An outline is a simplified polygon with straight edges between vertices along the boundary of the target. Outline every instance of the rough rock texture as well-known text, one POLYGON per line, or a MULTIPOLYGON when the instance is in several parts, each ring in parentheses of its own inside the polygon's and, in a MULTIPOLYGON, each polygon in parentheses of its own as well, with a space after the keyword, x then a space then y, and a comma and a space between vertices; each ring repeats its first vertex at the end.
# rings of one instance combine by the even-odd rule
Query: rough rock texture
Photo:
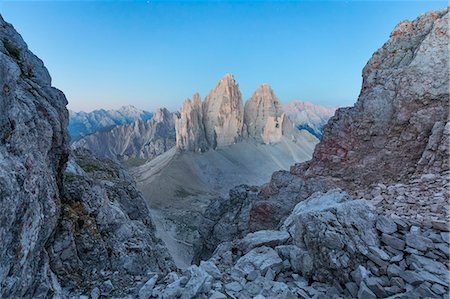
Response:
POLYGON ((213 148, 221 147, 233 144, 239 140, 242 137, 244 113, 242 97, 238 85, 231 74, 226 74, 216 85, 210 92, 203 103, 203 122, 206 134, 206 138, 210 146, 213 148))
POLYGON ((331 276, 344 283, 348 281, 350 274, 348 269, 354 269, 356 265, 360 264, 370 248, 378 246, 378 240, 375 226, 376 216, 375 209, 365 200, 354 200, 340 190, 332 190, 325 194, 315 193, 306 200, 299 203, 285 223, 285 228, 290 228, 293 236, 293 243, 300 249, 298 254, 301 273, 305 278, 313 278, 318 281, 327 282, 331 276), (289 223, 293 217, 293 228, 289 223), (310 265, 303 265, 308 261, 310 265))
POLYGON ((64 176, 64 191, 62 197, 62 214, 48 248, 51 267, 60 280, 62 287, 71 291, 88 293, 97 286, 103 296, 118 296, 136 292, 136 284, 149 273, 164 273, 174 267, 173 263, 161 241, 154 236, 155 229, 145 202, 130 176, 117 164, 109 160, 98 159, 86 150, 80 149, 75 151, 74 155, 64 176))
POLYGON ((199 94, 197 93, 193 95, 192 100, 188 99, 184 102, 180 114, 180 118, 176 122, 176 142, 177 148, 187 151, 205 151, 208 147, 208 145, 205 134, 205 129, 203 123, 203 112, 201 99, 199 94))
POLYGON ((139 109, 131 105, 124 106, 116 110, 109 110, 101 109, 86 113, 82 111, 79 112, 69 111, 69 124, 68 128, 70 137, 72 142, 76 141, 85 136, 101 131, 109 131, 114 127, 120 125, 129 124, 138 120, 147 121, 153 117, 153 113, 139 109))
POLYGON ((109 131, 92 134, 79 140, 72 145, 73 149, 82 147, 88 149, 96 155, 100 157, 108 158, 119 161, 124 161, 132 159, 139 160, 151 159, 171 149, 175 144, 175 122, 178 117, 175 113, 170 112, 164 108, 160 108, 155 113, 152 119, 147 121, 143 121, 139 120, 130 124, 118 126, 109 131))
POLYGON ((299 130, 305 130, 309 132, 319 139, 322 137, 325 125, 326 125, 330 118, 334 115, 337 108, 335 107, 322 106, 313 104, 308 102, 304 102, 296 100, 284 105, 282 109, 289 118, 299 130))
POLYGON ((352 108, 339 109, 326 128, 322 141, 316 148, 312 162, 308 165, 295 166, 292 171, 299 174, 306 172, 307 176, 318 175, 341 177, 344 184, 351 188, 360 188, 372 183, 381 182, 405 181, 425 164, 430 164, 429 172, 438 173, 449 168, 448 159, 443 158, 448 152, 448 139, 440 138, 449 119, 449 58, 448 11, 439 11, 421 15, 414 21, 402 21, 393 31, 388 42, 374 54, 364 69, 362 90, 356 105, 352 108))
POLYGON ((388 297, 395 294, 401 294, 399 298, 412 298, 438 297, 447 292, 448 268, 448 243, 444 240, 448 237, 449 165, 449 94, 448 9, 421 15, 414 22, 405 21, 398 25, 385 45, 375 53, 363 71, 363 87, 355 107, 339 109, 325 128, 323 139, 316 148, 312 160, 292 167, 290 172, 276 172, 269 183, 261 187, 239 187, 232 191, 229 198, 222 203, 214 202, 208 207, 200 233, 205 242, 196 250, 197 260, 210 257, 214 250, 222 255, 229 251, 239 254, 238 248, 233 249, 235 240, 255 231, 280 229, 296 203, 304 208, 304 201, 316 191, 324 192, 339 187, 356 199, 367 199, 375 208, 371 213, 379 213, 382 220, 375 225, 374 218, 369 216, 369 209, 357 204, 349 210, 344 203, 329 210, 325 209, 304 215, 295 222, 300 231, 292 235, 296 249, 281 246, 280 255, 288 250, 293 270, 313 280, 326 281, 325 296, 339 295, 363 298, 388 297), (433 270, 424 268, 425 262, 420 263, 410 260, 411 255, 421 256, 434 265, 433 270), (378 232, 373 244, 362 238, 362 232, 368 231, 372 237, 376 228, 378 232), (364 250, 354 249, 363 240, 364 250), (333 279, 325 278, 331 272, 333 279))
POLYGON ((222 243, 209 260, 201 262, 199 266, 192 266, 185 271, 169 273, 166 277, 160 277, 155 285, 153 277, 148 281, 153 287, 150 294, 147 286, 142 287, 151 297, 164 297, 170 289, 170 294, 177 294, 184 298, 399 298, 448 298, 450 275, 448 267, 449 233, 426 227, 415 226, 406 221, 377 214, 371 203, 365 200, 355 200, 341 190, 335 189, 325 193, 318 192, 298 204, 279 231, 262 231, 248 234, 244 238, 222 243))
POLYGON ((166 249, 154 235, 154 228, 145 202, 129 176, 114 162, 95 159, 91 153, 77 152, 64 173, 69 154, 69 140, 67 131, 68 113, 65 107, 67 102, 63 93, 51 86, 51 79, 41 60, 31 53, 18 33, 0 17, 0 85, 2 89, 0 99, 0 298, 62 298, 90 294, 95 299, 100 295, 121 297, 137 295, 139 283, 151 272, 164 273, 173 269, 173 263, 166 249))
POLYGON ((279 101, 273 91, 267 83, 259 86, 243 108, 240 91, 232 75, 226 74, 217 84, 202 104, 199 95, 195 94, 192 100, 186 100, 183 105, 180 116, 176 123, 177 139, 177 147, 183 151, 203 152, 208 149, 222 148, 244 140, 246 141, 267 144, 281 143, 283 138, 289 142, 304 143, 316 143, 317 139, 306 131, 300 132, 283 112, 279 101))
POLYGON ((54 274, 49 267, 47 250, 45 246, 57 223, 60 207, 60 194, 62 186, 62 171, 67 160, 69 139, 67 134, 68 112, 65 107, 67 102, 63 93, 51 86, 51 78, 42 61, 30 52, 24 41, 11 25, 5 22, 0 15, 0 198, 0 298, 44 297, 59 293, 59 287, 54 274))
MULTIPOLYGON (((281 133, 281 123, 280 119, 282 114, 281 105, 278 99, 268 84, 261 84, 253 94, 250 99, 247 100, 244 110, 244 122, 246 125, 248 136, 260 142, 268 143, 269 135, 267 131, 277 129, 279 128, 281 133)), ((276 137, 281 138, 281 134, 280 135, 276 137)))
POLYGON ((260 230, 271 230, 279 228, 295 206, 299 202, 308 197, 315 192, 329 189, 334 186, 332 182, 321 178, 311 179, 306 182, 303 178, 293 175, 287 171, 278 171, 273 173, 272 177, 269 183, 261 187, 242 185, 231 189, 227 198, 219 198, 213 201, 207 208, 203 216, 202 224, 199 229, 201 241, 197 243, 194 249, 195 253, 193 261, 197 262, 202 259, 209 258, 216 247, 221 243, 244 237, 246 234, 260 230))

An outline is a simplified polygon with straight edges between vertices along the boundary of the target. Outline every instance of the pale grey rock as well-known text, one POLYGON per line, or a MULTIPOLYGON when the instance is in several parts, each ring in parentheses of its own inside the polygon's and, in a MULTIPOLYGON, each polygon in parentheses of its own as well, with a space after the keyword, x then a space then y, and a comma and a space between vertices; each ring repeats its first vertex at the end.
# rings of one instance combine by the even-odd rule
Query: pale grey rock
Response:
POLYGON ((152 118, 153 113, 139 109, 131 105, 124 106, 116 110, 112 109, 108 110, 102 109, 92 111, 87 113, 82 111, 78 112, 72 111, 69 110, 69 124, 68 128, 70 137, 72 142, 76 141, 85 136, 101 131, 109 131, 115 126, 133 123, 138 120, 146 121, 152 118))
POLYGON ((72 144, 72 148, 87 148, 97 156, 119 161, 124 161, 132 159, 144 161, 158 156, 174 147, 176 143, 176 137, 175 122, 178 116, 164 108, 157 109, 152 119, 145 121, 139 120, 129 124, 117 126, 110 130, 95 133, 80 139, 72 144))
POLYGON ((433 242, 429 239, 420 235, 412 233, 408 233, 410 234, 407 234, 405 240, 407 245, 418 250, 424 251, 428 249, 433 247, 433 242))
POLYGON ((228 290, 235 292, 237 292, 241 291, 243 287, 242 286, 241 284, 235 281, 227 284, 225 284, 225 288, 228 290))
POLYGON ((145 283, 139 291, 138 295, 139 297, 139 299, 147 299, 151 297, 153 289, 157 281, 158 277, 158 275, 154 275, 145 283))
POLYGON ((243 256, 236 262, 235 267, 240 270, 247 274, 251 272, 256 269, 264 276, 268 269, 273 269, 277 274, 281 269, 282 261, 276 252, 272 248, 263 246, 265 247, 259 247, 252 250, 243 256))
POLYGON ((244 110, 244 122, 246 126, 249 138, 252 138, 259 142, 270 143, 278 142, 281 138, 282 134, 282 124, 281 117, 283 113, 281 105, 278 99, 268 84, 261 84, 256 90, 250 98, 246 102, 244 110))
POLYGON ((61 211, 62 173, 68 157, 69 138, 67 133, 68 113, 66 107, 67 101, 63 93, 52 86, 51 78, 42 61, 32 53, 16 30, 0 16, 0 220, 0 298, 41 298, 61 295, 58 279, 49 265, 47 243, 55 228, 61 211))
POLYGON ((201 261, 199 267, 205 271, 210 275, 216 279, 220 279, 222 277, 222 273, 212 261, 208 260, 209 261, 201 261))
POLYGON ((185 286, 181 295, 181 298, 188 299, 197 297, 201 291, 207 292, 210 290, 204 286, 208 286, 208 280, 211 280, 212 278, 202 267, 198 267, 193 265, 186 270, 189 272, 189 279, 185 286))
POLYGON ((218 291, 214 291, 210 297, 207 299, 227 299, 227 296, 224 294, 218 291))
POLYGON ((187 151, 202 152, 209 148, 205 135, 205 129, 203 123, 203 115, 202 104, 199 93, 193 94, 192 100, 188 99, 184 102, 180 112, 180 116, 176 123, 176 144, 177 148, 187 151))
POLYGON ((109 289, 108 296, 124 296, 128 292, 138 296, 138 278, 146 275, 149 271, 157 273, 164 273, 173 269, 173 262, 162 242, 155 235, 155 228, 144 200, 130 176, 125 172, 121 166, 109 160, 98 159, 86 150, 80 149, 73 152, 72 160, 86 173, 82 176, 69 173, 64 173, 63 203, 63 209, 53 235, 49 240, 47 249, 51 267, 60 280, 62 286, 69 290, 75 291, 80 288, 99 285, 100 281, 110 281, 114 288, 109 289), (113 184, 104 184, 105 180, 113 184))
POLYGON ((383 243, 395 249, 399 250, 403 250, 405 247, 405 241, 391 235, 385 234, 383 233, 381 239, 383 243))
POLYGON ((316 193, 305 201, 299 203, 294 210, 294 232, 293 237, 294 243, 302 250, 307 251, 315 267, 308 276, 312 276, 319 281, 326 281, 330 275, 336 276, 339 280, 348 281, 350 271, 365 259, 371 246, 378 246, 378 240, 375 227, 376 215, 372 206, 363 200, 351 200, 346 193, 339 190, 333 190, 324 194, 316 193))
POLYGON ((241 240, 238 243, 239 248, 245 253, 256 247, 266 246, 273 247, 280 245, 287 241, 290 237, 289 233, 283 231, 265 230, 261 230, 247 235, 241 240))
POLYGON ((357 296, 358 299, 376 299, 377 297, 367 286, 364 282, 361 282, 357 296))
POLYGON ((397 231, 397 226, 395 222, 393 220, 386 216, 380 215, 377 220, 376 227, 378 230, 382 232, 387 234, 391 234, 397 231))
POLYGON ((231 74, 226 74, 216 85, 210 92, 203 103, 203 123, 205 128, 206 138, 210 147, 214 149, 233 144, 240 140, 242 137, 244 112, 242 97, 238 85, 231 74))

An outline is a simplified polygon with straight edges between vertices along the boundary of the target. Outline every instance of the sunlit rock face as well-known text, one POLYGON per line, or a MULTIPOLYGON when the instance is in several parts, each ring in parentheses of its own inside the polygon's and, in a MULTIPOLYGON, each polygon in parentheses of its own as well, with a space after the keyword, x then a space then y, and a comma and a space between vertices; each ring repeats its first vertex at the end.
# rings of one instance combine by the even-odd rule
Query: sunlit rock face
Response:
POLYGON ((203 123, 205 128, 206 138, 211 148, 221 147, 233 144, 240 140, 242 136, 244 113, 242 97, 239 87, 231 74, 226 74, 216 85, 210 92, 203 103, 203 123))
POLYGON ((189 151, 204 151, 208 148, 203 121, 203 115, 202 104, 199 93, 193 94, 192 100, 188 99, 184 102, 180 112, 180 118, 176 122, 176 144, 179 149, 189 151))
POLYGON ((69 138, 66 129, 68 122, 67 100, 62 92, 51 86, 51 78, 42 61, 30 52, 26 44, 14 28, 0 17, 0 192, 0 298, 46 297, 58 292, 58 284, 54 274, 49 266, 46 244, 57 223, 61 207, 60 198, 62 187, 62 174, 68 155, 69 138))
POLYGON ((281 124, 282 108, 278 99, 268 84, 261 84, 247 102, 246 101, 244 112, 244 120, 248 133, 248 137, 264 143, 270 143, 270 141, 275 142, 281 138, 281 124), (271 137, 275 134, 274 138, 271 137))

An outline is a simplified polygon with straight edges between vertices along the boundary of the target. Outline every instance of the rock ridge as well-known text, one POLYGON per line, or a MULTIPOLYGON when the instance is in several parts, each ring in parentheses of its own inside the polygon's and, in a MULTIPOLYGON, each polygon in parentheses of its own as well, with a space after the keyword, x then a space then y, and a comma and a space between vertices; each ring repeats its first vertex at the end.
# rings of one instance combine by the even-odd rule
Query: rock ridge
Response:
POLYGON ((195 100, 186 100, 182 107, 179 120, 177 122, 177 148, 183 151, 203 152, 208 149, 215 149, 234 144, 243 140, 248 140, 264 144, 270 144, 279 143, 283 137, 295 142, 305 137, 310 143, 314 138, 307 138, 307 133, 299 133, 290 120, 283 111, 281 104, 270 86, 265 83, 260 85, 244 106, 238 85, 231 74, 226 74, 211 91, 202 103, 198 94, 194 95, 195 100))

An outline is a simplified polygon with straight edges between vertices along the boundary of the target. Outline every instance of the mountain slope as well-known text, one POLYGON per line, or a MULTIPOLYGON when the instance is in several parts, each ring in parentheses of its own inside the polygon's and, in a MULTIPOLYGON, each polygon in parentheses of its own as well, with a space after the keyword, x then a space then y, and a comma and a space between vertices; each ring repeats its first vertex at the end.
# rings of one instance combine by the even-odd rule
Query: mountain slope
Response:
POLYGON ((75 156, 64 173, 69 155, 69 148, 67 100, 62 92, 51 86, 51 78, 42 61, 29 51, 27 45, 11 25, 0 18, 0 113, 0 298, 78 298, 91 292, 92 297, 136 297, 138 289, 148 278, 149 272, 164 273, 172 268, 173 263, 164 246, 155 235, 155 230, 146 203, 128 174, 118 165, 110 161, 99 160, 90 153, 75 156))
POLYGON ((157 110, 153 118, 146 121, 138 120, 130 124, 117 126, 108 131, 102 132, 98 132, 80 139, 71 146, 74 148, 86 148, 93 152, 97 156, 111 159, 119 161, 124 161, 132 159, 139 161, 153 158, 163 153, 171 148, 175 145, 175 124, 176 114, 170 113, 167 109, 163 108, 157 110))
POLYGON ((178 150, 174 148, 145 164, 130 170, 130 172, 135 179, 138 187, 142 192, 154 214, 159 216, 157 225, 161 231, 159 235, 166 243, 178 266, 185 267, 190 264, 193 254, 193 248, 185 243, 191 244, 197 242, 198 235, 197 230, 200 221, 200 217, 211 200, 227 195, 230 188, 240 184, 259 185, 269 180, 272 173, 277 170, 286 169, 295 162, 305 161, 309 159, 318 140, 306 131, 298 143, 284 137, 278 143, 269 145, 256 143, 251 141, 244 141, 216 150, 212 150, 202 153, 178 150), (175 245, 169 246, 174 239, 182 240, 175 245))
POLYGON ((308 102, 297 101, 293 101, 284 106, 283 110, 289 118, 299 130, 306 130, 315 136, 320 139, 322 137, 324 128, 328 121, 334 114, 336 110, 336 107, 332 107, 316 105, 308 102))
POLYGON ((79 112, 69 111, 69 125, 68 129, 72 142, 76 141, 83 137, 94 133, 107 131, 118 125, 128 124, 138 120, 146 121, 152 118, 153 113, 137 109, 137 108, 131 105, 121 107, 117 110, 109 110, 99 109, 88 113, 84 112, 79 112))

